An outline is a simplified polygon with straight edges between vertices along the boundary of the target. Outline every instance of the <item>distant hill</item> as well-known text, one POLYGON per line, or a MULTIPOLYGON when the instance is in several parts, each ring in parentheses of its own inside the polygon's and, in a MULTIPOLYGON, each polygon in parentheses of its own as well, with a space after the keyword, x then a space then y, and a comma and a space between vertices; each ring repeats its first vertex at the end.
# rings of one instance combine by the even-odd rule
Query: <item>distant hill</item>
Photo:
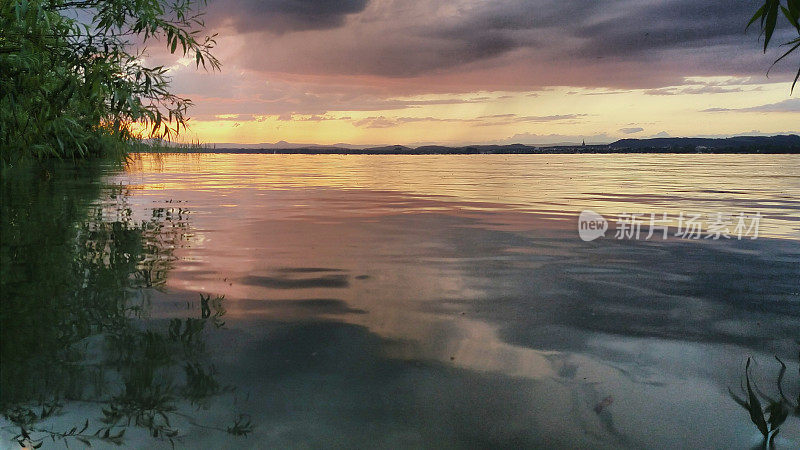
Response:
POLYGON ((770 137, 764 136, 742 136, 727 138, 663 138, 641 139, 622 139, 607 145, 568 145, 534 146, 524 144, 452 146, 429 145, 414 147, 395 145, 363 148, 346 144, 326 145, 279 143, 272 144, 218 144, 178 150, 182 152, 199 153, 229 153, 252 154, 268 153, 283 154, 352 154, 375 155, 486 154, 553 154, 576 153, 785 153, 800 154, 800 135, 779 135, 770 137))
POLYGON ((763 150, 791 149, 800 150, 800 135, 778 135, 776 136, 740 136, 728 138, 663 138, 641 139, 623 139, 609 144, 609 148, 615 150, 629 149, 633 150, 656 149, 671 149, 692 148, 696 150, 727 149, 743 149, 750 148, 754 150, 763 150))

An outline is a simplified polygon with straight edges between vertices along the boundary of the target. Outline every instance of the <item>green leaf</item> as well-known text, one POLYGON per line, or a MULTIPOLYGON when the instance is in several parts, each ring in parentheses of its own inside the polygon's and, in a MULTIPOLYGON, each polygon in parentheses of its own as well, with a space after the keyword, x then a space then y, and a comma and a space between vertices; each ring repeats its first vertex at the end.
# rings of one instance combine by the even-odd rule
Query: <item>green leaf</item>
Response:
POLYGON ((780 5, 780 0, 767 0, 766 6, 767 6, 766 12, 764 17, 763 28, 765 34, 764 45, 764 52, 766 52, 769 43, 774 32, 777 20, 778 12, 780 5))
POLYGON ((755 394, 752 388, 749 375, 749 369, 751 361, 749 357, 746 366, 746 383, 748 398, 749 411, 751 420, 757 427, 764 437, 768 436, 769 432, 761 404, 758 398, 755 394))
POLYGON ((736 403, 743 407, 744 408, 749 410, 749 405, 746 400, 738 396, 729 388, 728 390, 730 395, 736 403))
POLYGON ((800 0, 787 0, 787 6, 788 10, 792 16, 795 20, 796 21, 800 20, 800 0))
POLYGON ((797 19, 789 10, 781 5, 781 9, 784 15, 791 24, 799 31, 800 31, 800 24, 797 19))
POLYGON ((800 38, 798 38, 790 42, 795 44, 781 56, 774 61, 773 64, 774 65, 783 59, 791 53, 800 47, 800 38))
POLYGON ((789 408, 785 403, 781 401, 773 402, 765 409, 769 414, 767 421, 770 426, 770 430, 776 430, 780 426, 781 426, 788 416, 789 412, 789 408))

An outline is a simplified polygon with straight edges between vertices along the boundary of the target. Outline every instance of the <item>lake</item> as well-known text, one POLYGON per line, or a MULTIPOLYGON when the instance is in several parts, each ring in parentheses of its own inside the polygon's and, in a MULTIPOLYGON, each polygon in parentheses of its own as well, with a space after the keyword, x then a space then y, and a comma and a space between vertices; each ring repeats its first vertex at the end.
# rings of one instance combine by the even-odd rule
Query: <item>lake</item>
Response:
POLYGON ((425 156, 136 154, 125 167, 56 165, 47 171, 4 178, 2 210, 3 347, 2 394, 4 411, 0 447, 19 445, 21 423, 32 442, 57 447, 69 445, 199 448, 751 448, 761 443, 761 433, 737 398, 746 402, 749 383, 765 408, 771 398, 787 409, 775 442, 778 448, 800 448, 800 157, 788 155, 473 155, 425 156), (605 237, 583 241, 578 216, 587 209, 606 219, 605 237), (690 216, 703 227, 694 236, 685 234, 690 216))

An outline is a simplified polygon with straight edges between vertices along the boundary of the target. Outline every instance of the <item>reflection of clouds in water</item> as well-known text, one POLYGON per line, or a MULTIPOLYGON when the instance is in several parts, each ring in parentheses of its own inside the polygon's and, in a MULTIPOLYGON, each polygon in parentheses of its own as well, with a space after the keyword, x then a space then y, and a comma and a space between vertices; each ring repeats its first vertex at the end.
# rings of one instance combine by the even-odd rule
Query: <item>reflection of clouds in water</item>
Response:
POLYGON ((476 373, 436 361, 385 357, 386 349, 403 348, 409 343, 387 341, 359 326, 327 322, 281 324, 258 322, 249 325, 263 337, 240 342, 241 347, 231 348, 238 357, 228 369, 238 375, 234 380, 261 409, 255 413, 267 425, 255 431, 254 438, 276 445, 302 441, 310 445, 339 445, 352 447, 415 446, 435 447, 492 446, 540 447, 547 445, 610 448, 615 440, 598 417, 590 413, 594 400, 591 386, 586 385, 581 395, 574 395, 572 387, 547 379, 536 381, 520 378, 476 373), (564 418, 584 410, 584 423, 564 424, 564 418), (587 435, 584 427, 594 431, 587 435))
MULTIPOLYGON (((647 243, 606 240, 591 246, 583 245, 568 231, 514 233, 495 230, 495 223, 521 221, 525 215, 532 227, 539 223, 528 215, 510 212, 493 214, 488 229, 482 228, 483 220, 450 214, 380 215, 367 220, 351 217, 344 224, 266 220, 265 205, 257 202, 243 205, 242 216, 253 218, 243 224, 228 221, 227 216, 199 215, 198 227, 214 230, 214 241, 189 253, 210 271, 238 280, 231 285, 209 274, 199 278, 177 270, 174 285, 188 284, 239 298, 275 298, 274 289, 297 292, 280 293, 280 298, 326 297, 328 288, 349 288, 332 295, 369 314, 345 319, 368 327, 381 335, 427 343, 479 334, 483 342, 493 333, 468 330, 488 319, 507 342, 539 349, 541 326, 562 325, 583 329, 632 335, 754 344, 767 333, 787 337, 797 322, 791 281, 797 279, 797 268, 791 261, 797 245, 788 241, 692 242, 647 243), (347 273, 285 273, 282 268, 336 268, 347 273), (469 311, 471 319, 482 318, 470 324, 456 313, 469 311), (370 274, 371 279, 357 280, 354 274, 370 274), (440 310, 447 304, 455 305, 451 311, 440 310), (468 331, 455 332, 460 326, 468 331)), ((358 203, 378 202, 382 193, 354 192, 358 203)), ((288 206, 275 197, 267 209, 282 212, 288 206)), ((342 191, 339 202, 347 203, 350 193, 342 191)), ((442 351, 441 360, 449 359, 448 351, 442 351)), ((441 348, 460 348, 458 342, 441 348)), ((334 217, 341 212, 335 208, 329 213, 334 217)), ((499 345, 496 338, 489 348, 499 345)))
MULTIPOLYGON (((229 297, 229 324, 248 333, 235 346, 228 341, 226 362, 263 410, 257 414, 266 426, 256 439, 278 445, 293 441, 351 446, 399 445, 632 446, 709 446, 749 444, 753 428, 727 394, 726 387, 739 382, 741 361, 750 353, 765 361, 774 353, 791 362, 795 355, 790 340, 800 325, 797 292, 799 244, 791 240, 642 242, 602 240, 587 245, 578 239, 573 220, 556 220, 561 213, 594 200, 576 194, 577 181, 564 181, 565 186, 542 186, 557 173, 519 164, 542 179, 527 185, 519 167, 508 167, 510 177, 483 181, 487 172, 475 171, 463 186, 451 184, 465 173, 465 159, 454 160, 453 175, 426 185, 432 174, 414 177, 402 160, 385 178, 371 178, 370 171, 347 172, 352 159, 331 168, 329 158, 288 159, 287 173, 255 169, 253 156, 237 160, 237 169, 227 172, 224 157, 209 157, 208 174, 130 174, 152 182, 166 178, 168 192, 141 191, 143 195, 185 197, 194 207, 193 223, 207 240, 180 254, 188 260, 172 273, 170 288, 223 292, 229 297), (597 414, 594 407, 610 395, 614 401, 597 414), (234 208, 217 209, 218 204, 236 204, 234 208), (518 203, 504 207, 500 199, 518 203), (363 189, 380 184, 380 191, 363 189)), ((706 208, 741 204, 771 206, 757 198, 725 199, 688 195, 693 182, 679 179, 684 193, 641 198, 642 206, 661 208, 671 199, 681 204, 706 208)), ((580 174, 611 190, 625 173, 613 163, 608 171, 582 166, 580 174)), ((791 226, 784 218, 785 200, 773 209, 773 234, 786 236, 791 226)), ((657 176, 638 173, 641 190, 667 185, 657 176)), ((631 196, 608 196, 599 200, 606 208, 631 203, 631 196)), ((787 439, 798 440, 798 426, 781 431, 787 439)))
MULTIPOLYGON (((495 372, 514 377, 537 379, 552 377, 556 374, 552 358, 558 359, 559 352, 544 352, 533 349, 511 345, 500 340, 495 327, 480 321, 466 319, 447 322, 433 316, 430 320, 423 322, 427 327, 420 333, 428 339, 416 341, 415 345, 389 349, 389 355, 394 358, 417 359, 428 359, 440 361, 450 361, 454 366, 481 372, 495 372)), ((375 330, 392 332, 397 330, 375 330)))
MULTIPOLYGON (((279 323, 255 320, 241 324, 253 335, 233 347, 230 342, 217 341, 236 357, 223 372, 236 374, 235 383, 248 393, 264 429, 257 429, 254 438, 277 446, 299 441, 311 445, 334 442, 340 445, 359 447, 424 445, 611 448, 628 447, 679 447, 689 435, 697 447, 731 446, 750 441, 753 429, 725 393, 725 386, 739 377, 740 352, 731 348, 645 339, 636 340, 600 335, 586 339, 594 353, 551 353, 552 368, 558 368, 558 375, 535 380, 483 372, 430 360, 395 357, 412 343, 386 340, 361 327, 332 322, 279 323), (609 395, 614 401, 598 414, 594 408, 609 395), (714 365, 726 366, 732 370, 716 372, 714 365)), ((789 430, 788 439, 796 439, 796 434, 789 430)))
MULTIPOLYGON (((526 344, 526 335, 535 333, 536 325, 542 324, 541 314, 549 314, 545 324, 570 326, 580 329, 634 336, 648 336, 704 342, 734 343, 791 355, 788 345, 800 322, 800 300, 795 292, 800 273, 793 256, 800 251, 800 245, 790 241, 762 239, 739 244, 744 251, 731 251, 719 245, 681 241, 668 243, 651 250, 651 243, 604 241, 588 249, 579 249, 578 255, 546 266, 527 274, 499 269, 488 274, 486 281, 503 277, 514 290, 507 292, 503 301, 490 301, 482 307, 494 320, 504 325, 504 336, 514 342, 526 344), (523 308, 529 308, 532 315, 513 314, 523 308), (532 293, 535 286, 547 286, 538 295, 532 293)), ((530 344, 540 343, 538 336, 530 338, 530 344)))
POLYGON ((237 280, 242 284, 253 286, 258 286, 271 289, 294 289, 317 288, 345 288, 349 286, 348 276, 342 275, 328 275, 310 278, 295 278, 279 276, 278 277, 256 276, 250 275, 237 280))

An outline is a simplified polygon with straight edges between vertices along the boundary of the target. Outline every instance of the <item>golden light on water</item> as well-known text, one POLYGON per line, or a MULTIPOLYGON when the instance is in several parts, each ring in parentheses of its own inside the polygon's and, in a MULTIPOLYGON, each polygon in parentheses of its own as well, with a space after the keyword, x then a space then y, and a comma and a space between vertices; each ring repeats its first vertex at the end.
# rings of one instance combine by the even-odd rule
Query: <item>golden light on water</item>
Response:
MULTIPOLYGON (((796 173, 800 158, 792 155, 546 155, 400 156, 276 155, 175 154, 171 155, 140 155, 126 169, 132 180, 143 177, 143 181, 158 179, 156 184, 140 183, 144 188, 179 192, 219 190, 227 193, 241 189, 261 191, 302 188, 327 188, 387 192, 428 200, 427 204, 408 207, 456 211, 512 211, 549 217, 574 222, 578 212, 590 208, 612 219, 623 213, 663 214, 675 219, 681 212, 710 216, 719 213, 735 215, 761 212, 760 237, 796 237, 800 234, 790 211, 780 205, 781 199, 800 198, 800 185, 796 173)), ((325 209, 325 203, 314 203, 313 194, 305 210, 325 209)), ((524 215, 513 222, 525 229, 524 215)), ((248 202, 258 202, 257 197, 250 197, 248 202)))

